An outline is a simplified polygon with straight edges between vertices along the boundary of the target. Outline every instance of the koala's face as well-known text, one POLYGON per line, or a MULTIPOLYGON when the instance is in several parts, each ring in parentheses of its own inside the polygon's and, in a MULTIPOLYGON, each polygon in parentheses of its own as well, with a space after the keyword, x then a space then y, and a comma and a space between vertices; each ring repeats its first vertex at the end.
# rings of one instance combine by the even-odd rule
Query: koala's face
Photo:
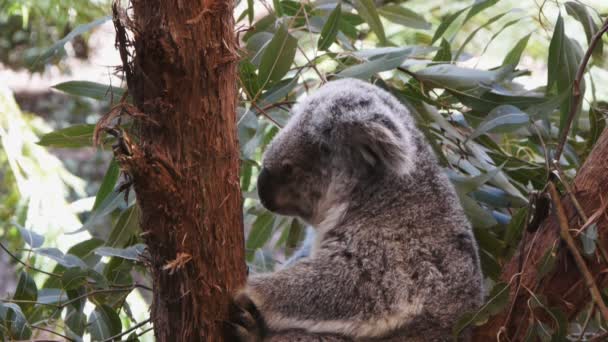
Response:
POLYGON ((316 204, 323 195, 329 182, 328 169, 322 167, 329 160, 329 151, 328 147, 294 125, 290 125, 283 129, 268 148, 264 156, 263 166, 258 178, 257 186, 259 197, 262 203, 268 210, 284 215, 298 216, 310 222, 314 214, 316 204))
POLYGON ((313 224, 320 222, 331 210, 349 200, 349 190, 364 183, 373 186, 376 177, 399 177, 409 172, 416 152, 409 130, 414 125, 407 122, 409 115, 404 107, 393 97, 379 88, 359 80, 345 79, 328 83, 294 107, 292 116, 288 124, 280 131, 266 151, 257 184, 259 197, 262 203, 268 210, 285 215, 298 216, 313 224))

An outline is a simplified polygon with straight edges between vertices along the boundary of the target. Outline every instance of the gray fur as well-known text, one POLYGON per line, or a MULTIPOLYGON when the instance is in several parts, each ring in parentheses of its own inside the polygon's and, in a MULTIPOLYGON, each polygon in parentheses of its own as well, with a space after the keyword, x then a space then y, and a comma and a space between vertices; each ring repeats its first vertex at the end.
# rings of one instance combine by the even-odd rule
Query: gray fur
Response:
MULTIPOLYGON (((264 169, 258 181, 258 189, 262 202, 268 209, 281 214, 299 216, 318 230, 311 256, 274 273, 251 276, 240 297, 252 302, 267 331, 264 341, 442 341, 451 339, 451 327, 459 315, 480 305, 483 299, 482 278, 476 244, 471 229, 453 187, 438 165, 432 152, 406 108, 387 92, 368 83, 351 78, 330 82, 295 106, 292 118, 267 149, 263 162, 264 169)), ((241 340, 256 341, 260 338, 248 336, 241 340)))

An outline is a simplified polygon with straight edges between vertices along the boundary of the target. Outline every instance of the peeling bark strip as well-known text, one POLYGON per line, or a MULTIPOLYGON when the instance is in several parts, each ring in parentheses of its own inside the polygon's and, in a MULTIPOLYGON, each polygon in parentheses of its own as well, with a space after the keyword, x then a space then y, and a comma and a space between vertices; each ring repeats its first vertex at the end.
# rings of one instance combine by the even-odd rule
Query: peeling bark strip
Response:
MULTIPOLYGON (((506 311, 493 317, 485 324, 475 329, 474 341, 496 341, 500 331, 501 341, 521 341, 534 318, 549 324, 555 324, 540 307, 531 312, 528 303, 530 296, 528 289, 537 295, 545 296, 548 307, 557 307, 568 316, 568 320, 585 308, 590 299, 589 290, 572 256, 564 244, 560 242, 560 225, 555 213, 555 208, 552 208, 552 215, 544 221, 536 232, 528 232, 523 239, 525 248, 512 258, 503 269, 502 280, 508 283, 519 271, 519 255, 529 255, 528 259, 524 261, 520 288, 509 319, 506 311), (555 246, 556 255, 556 267, 542 279, 538 279, 538 269, 546 252, 555 246)), ((608 251, 608 215, 604 204, 608 203, 608 130, 604 130, 591 153, 575 178, 572 191, 587 216, 597 224, 598 232, 597 246, 608 251)), ((586 265, 599 288, 608 287, 608 278, 602 257, 598 248, 594 257, 585 259, 586 265)), ((561 201, 566 211, 570 229, 579 229, 590 223, 584 222, 577 213, 570 196, 564 194, 561 201)), ((511 287, 511 302, 515 295, 516 281, 511 287)), ((571 235, 575 236, 576 232, 570 231, 571 235)))
POLYGON ((222 322, 226 317, 230 292, 243 284, 246 276, 242 222, 242 200, 239 183, 239 153, 236 134, 236 44, 233 28, 233 0, 132 0, 129 15, 116 3, 114 7, 114 19, 117 35, 117 47, 120 52, 129 92, 137 109, 122 108, 123 112, 132 116, 135 122, 129 148, 114 150, 122 169, 132 178, 142 215, 141 224, 144 237, 150 251, 154 293, 151 315, 157 341, 220 341, 222 322))

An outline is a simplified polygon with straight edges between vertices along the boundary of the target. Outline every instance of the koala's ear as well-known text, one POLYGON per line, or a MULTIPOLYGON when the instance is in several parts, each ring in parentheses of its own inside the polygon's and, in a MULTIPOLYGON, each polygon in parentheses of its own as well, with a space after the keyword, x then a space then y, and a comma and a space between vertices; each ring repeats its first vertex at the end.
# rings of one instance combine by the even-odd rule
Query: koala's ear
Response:
POLYGON ((407 173, 412 165, 412 151, 408 150, 409 140, 403 135, 407 132, 398 131, 395 125, 391 123, 390 128, 383 122, 375 120, 371 120, 366 122, 355 122, 347 123, 343 142, 353 155, 362 159, 364 163, 373 168, 384 168, 399 175, 403 175, 407 173))

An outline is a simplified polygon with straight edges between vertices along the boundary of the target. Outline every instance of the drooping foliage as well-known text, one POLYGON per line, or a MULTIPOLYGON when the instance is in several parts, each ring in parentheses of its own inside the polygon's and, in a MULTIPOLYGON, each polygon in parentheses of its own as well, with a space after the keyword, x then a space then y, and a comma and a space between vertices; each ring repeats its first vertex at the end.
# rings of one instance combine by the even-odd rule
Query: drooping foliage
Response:
MULTIPOLYGON (((468 325, 479 325, 498 313, 510 310, 509 291, 518 283, 501 280, 504 265, 513 258, 535 212, 538 194, 545 191, 550 175, 556 171, 553 161, 562 135, 567 139, 557 165, 564 183, 574 178, 605 126, 608 95, 605 85, 607 68, 602 40, 597 41, 583 78, 577 81, 577 72, 596 33, 601 32, 608 8, 599 2, 593 5, 576 1, 525 4, 499 0, 456 1, 375 1, 369 0, 296 2, 289 0, 261 1, 241 1, 235 14, 241 46, 238 134, 241 148, 241 185, 245 198, 246 253, 251 272, 270 271, 291 257, 307 236, 305 224, 296 219, 272 215, 257 200, 255 181, 264 148, 289 118, 289 110, 295 101, 331 78, 354 77, 372 82, 395 94, 415 115, 418 127, 424 132, 457 190, 477 237, 488 293, 488 303, 477 312, 467 313, 454 329, 455 336, 468 325), (579 105, 573 102, 573 86, 585 96, 579 105), (567 121, 574 114, 571 129, 567 121)), ((138 236, 138 210, 132 195, 125 201, 119 169, 114 161, 109 164, 93 204, 79 230, 94 236, 73 246, 65 253, 55 249, 24 222, 6 226, 21 233, 26 249, 11 252, 25 264, 16 291, 0 304, 0 335, 22 340, 46 327, 76 341, 88 335, 94 340, 108 340, 117 335, 137 339, 147 326, 145 321, 135 321, 126 298, 135 289, 147 291, 141 253, 145 248, 138 236), (43 278, 31 276, 41 272, 29 266, 33 259, 45 261, 43 278)), ((591 304, 569 320, 561 310, 548 306, 543 296, 533 296, 529 310, 540 309, 542 315, 531 315, 533 322, 525 334, 530 340, 601 335, 608 326, 591 304)), ((42 135, 38 144, 50 148, 81 148, 91 146, 95 125, 77 125, 42 135)), ((55 88, 66 93, 107 102, 128 101, 123 89, 81 80, 59 84, 55 88)), ((597 225, 591 224, 576 237, 586 258, 597 258, 602 252, 597 243, 597 225)), ((553 271, 556 253, 551 248, 537 271, 542 276, 553 271)), ((73 36, 69 35, 49 50, 60 48, 73 36)), ((106 19, 102 17, 89 26, 81 27, 79 33, 106 19)), ((127 131, 131 127, 128 119, 120 122, 127 131)), ((9 173, 14 175, 21 166, 16 164, 9 173)), ((114 140, 109 136, 104 143, 107 148, 114 140)))

